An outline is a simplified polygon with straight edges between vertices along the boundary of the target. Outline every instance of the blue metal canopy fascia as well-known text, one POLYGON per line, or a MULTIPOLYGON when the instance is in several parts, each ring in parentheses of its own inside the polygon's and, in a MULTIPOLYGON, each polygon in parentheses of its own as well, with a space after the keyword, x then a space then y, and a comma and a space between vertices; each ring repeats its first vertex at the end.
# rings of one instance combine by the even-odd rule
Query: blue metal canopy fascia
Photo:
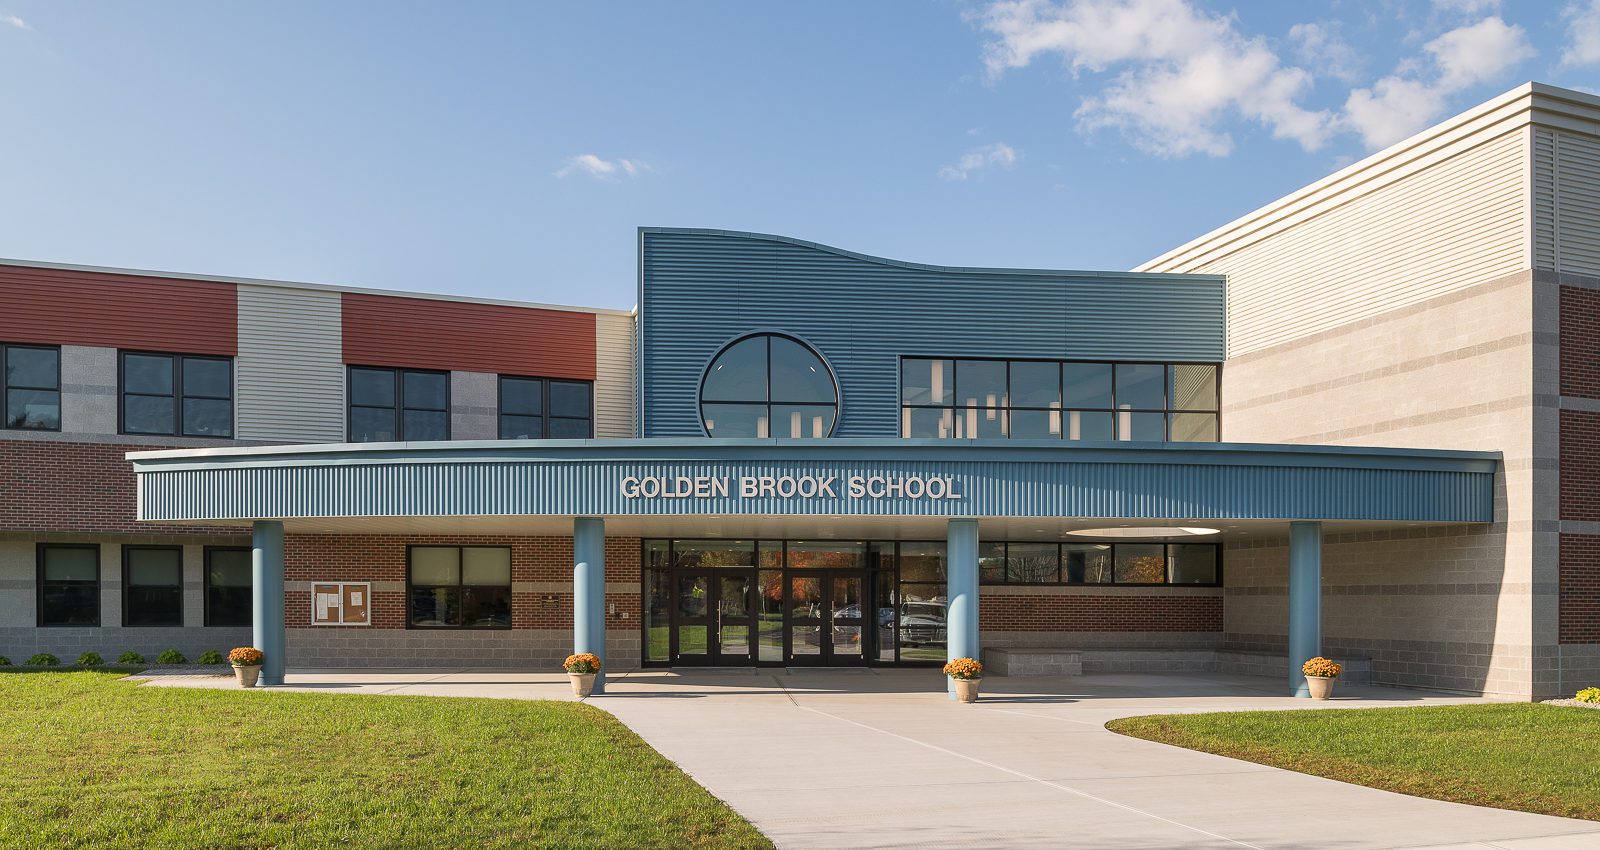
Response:
POLYGON ((401 516, 581 516, 798 515, 1191 519, 1301 519, 1479 523, 1493 521, 1494 476, 1500 460, 1497 453, 1275 444, 1062 443, 1047 441, 934 441, 891 439, 753 440, 665 439, 297 445, 130 453, 139 482, 139 520, 172 522, 312 517, 401 516), (740 492, 740 481, 788 478, 832 485, 806 497, 740 492), (937 478, 944 495, 930 499, 928 484, 937 478), (863 494, 849 493, 855 480, 870 482, 863 494))

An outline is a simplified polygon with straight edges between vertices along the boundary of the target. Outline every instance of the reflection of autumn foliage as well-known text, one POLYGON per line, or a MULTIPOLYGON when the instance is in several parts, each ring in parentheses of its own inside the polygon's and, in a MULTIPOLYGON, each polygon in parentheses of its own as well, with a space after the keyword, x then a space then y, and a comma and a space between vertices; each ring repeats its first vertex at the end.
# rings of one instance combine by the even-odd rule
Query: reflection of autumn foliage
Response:
POLYGON ((788 555, 789 568, 800 569, 827 568, 831 567, 852 568, 861 566, 861 553, 857 550, 813 551, 801 550, 791 546, 788 555))
POLYGON ((781 602, 783 591, 782 573, 775 571, 762 571, 760 580, 761 584, 761 593, 764 598, 781 602))
POLYGON ((1124 560, 1116 580, 1121 583, 1164 583, 1166 575, 1165 557, 1153 555, 1138 556, 1124 560))

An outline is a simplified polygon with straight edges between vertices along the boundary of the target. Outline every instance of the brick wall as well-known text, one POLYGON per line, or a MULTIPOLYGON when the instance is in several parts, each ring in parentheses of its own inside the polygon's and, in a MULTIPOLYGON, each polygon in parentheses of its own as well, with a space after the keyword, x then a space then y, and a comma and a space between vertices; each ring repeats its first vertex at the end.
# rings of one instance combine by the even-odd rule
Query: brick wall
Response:
POLYGON ((1600 643, 1600 535, 1560 534, 1560 588, 1559 641, 1563 644, 1600 643))
POLYGON ((1570 521, 1600 521, 1600 411, 1562 410, 1560 414, 1559 464, 1560 496, 1560 519, 1570 521))
POLYGON ((1565 396, 1589 398, 1600 398, 1600 290, 1565 286, 1560 288, 1560 393, 1565 396))
POLYGON ((1170 596, 1145 595, 1123 596, 1093 594, 1007 595, 980 592, 980 631, 1115 632, 1221 632, 1223 628, 1223 599, 1219 596, 1174 595, 1170 596))
POLYGON ((242 529, 204 526, 194 527, 135 523, 136 483, 131 464, 124 458, 126 452, 168 447, 41 440, 0 439, 0 529, 7 531, 75 532, 106 532, 148 534, 238 534, 242 529))
MULTIPOLYGON (((511 548, 512 574, 512 628, 571 630, 573 598, 571 590, 573 555, 571 538, 473 535, 390 535, 290 534, 285 536, 286 625, 291 628, 310 628, 310 583, 324 581, 371 581, 374 629, 405 629, 406 621, 407 550, 408 546, 449 545, 506 546, 511 548)), ((640 610, 640 544, 638 538, 608 538, 606 545, 606 581, 628 587, 627 592, 607 592, 609 628, 637 627, 640 610)))

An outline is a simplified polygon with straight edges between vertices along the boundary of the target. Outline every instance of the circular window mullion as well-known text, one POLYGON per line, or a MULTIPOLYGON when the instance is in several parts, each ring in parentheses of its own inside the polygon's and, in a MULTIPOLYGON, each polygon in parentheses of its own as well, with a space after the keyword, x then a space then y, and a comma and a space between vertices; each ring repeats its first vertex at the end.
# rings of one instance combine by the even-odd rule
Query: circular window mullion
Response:
POLYGON ((731 341, 712 359, 703 376, 698 394, 702 425, 709 437, 830 437, 837 423, 839 407, 837 382, 831 369, 815 349, 797 338, 771 332, 750 334, 731 341))

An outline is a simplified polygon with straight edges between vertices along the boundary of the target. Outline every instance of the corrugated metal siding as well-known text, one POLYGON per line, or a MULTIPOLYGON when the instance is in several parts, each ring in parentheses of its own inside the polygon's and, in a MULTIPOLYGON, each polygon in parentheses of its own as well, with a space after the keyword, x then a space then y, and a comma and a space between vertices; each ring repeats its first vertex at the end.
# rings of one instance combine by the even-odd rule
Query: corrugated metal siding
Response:
POLYGON ((595 436, 603 438, 625 438, 635 436, 635 323, 632 316, 607 314, 596 315, 595 436))
POLYGON ((775 237, 699 231, 646 230, 642 239, 641 374, 645 436, 701 436, 697 404, 698 385, 710 357, 731 338, 757 329, 781 329, 806 339, 828 359, 838 376, 843 401, 837 436, 898 436, 897 362, 902 355, 1221 361, 1223 354, 1223 281, 1067 272, 1051 273, 925 267, 861 257, 775 237))
POLYGON ((0 265, 0 341, 77 345, 230 356, 236 353, 236 300, 232 283, 186 280, 137 275, 0 265))
POLYGON ((303 442, 338 442, 345 438, 344 384, 345 380, 341 341, 341 298, 339 292, 258 285, 238 285, 237 421, 239 439, 303 442))
POLYGON ((1494 473, 1445 470, 1218 464, 1017 461, 754 461, 746 462, 592 459, 566 461, 318 463, 260 466, 219 464, 185 471, 138 466, 141 520, 177 520, 363 516, 599 515, 604 516, 775 515, 1090 517, 1156 519, 1333 519, 1432 522, 1492 522, 1494 473), (620 491, 624 476, 723 476, 839 475, 838 498, 738 498, 736 481, 728 498, 626 499, 620 491), (843 479, 849 475, 951 476, 964 491, 964 499, 846 498, 843 479))
POLYGON ((1310 197, 1281 226, 1263 227, 1251 235, 1219 231, 1214 249, 1194 248, 1148 264, 1146 270, 1224 273, 1228 278, 1228 352, 1235 357, 1518 272, 1526 263, 1528 132, 1512 124, 1494 126, 1493 135, 1456 144, 1422 166, 1382 173, 1391 164, 1377 163, 1371 167, 1378 174, 1354 189, 1341 184, 1329 187, 1326 204, 1310 197))
POLYGON ((343 355, 346 363, 355 364, 484 372, 589 380, 595 379, 595 313, 387 296, 343 292, 343 355))
POLYGON ((1535 268, 1582 275, 1600 276, 1600 141, 1590 136, 1539 128, 1535 134, 1534 181, 1534 208, 1535 268))

